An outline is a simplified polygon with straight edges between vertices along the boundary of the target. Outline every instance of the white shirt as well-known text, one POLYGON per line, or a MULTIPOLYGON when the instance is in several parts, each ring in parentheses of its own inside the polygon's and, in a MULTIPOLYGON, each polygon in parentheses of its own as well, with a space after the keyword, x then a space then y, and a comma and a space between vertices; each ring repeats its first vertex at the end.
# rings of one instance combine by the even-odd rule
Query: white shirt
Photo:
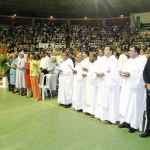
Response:
POLYGON ((47 56, 44 57, 43 56, 40 62, 40 66, 42 69, 43 70, 47 69, 50 65, 50 58, 47 56))

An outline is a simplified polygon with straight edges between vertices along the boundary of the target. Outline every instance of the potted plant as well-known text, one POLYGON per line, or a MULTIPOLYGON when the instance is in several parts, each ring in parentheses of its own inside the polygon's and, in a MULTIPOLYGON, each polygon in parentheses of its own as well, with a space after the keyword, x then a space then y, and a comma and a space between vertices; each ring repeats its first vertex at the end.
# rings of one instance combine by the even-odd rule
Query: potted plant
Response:
POLYGON ((1 44, 0 45, 0 75, 3 76, 3 87, 7 88, 8 83, 7 82, 7 78, 5 73, 7 68, 7 64, 5 63, 9 60, 9 56, 8 49, 5 45, 1 44))

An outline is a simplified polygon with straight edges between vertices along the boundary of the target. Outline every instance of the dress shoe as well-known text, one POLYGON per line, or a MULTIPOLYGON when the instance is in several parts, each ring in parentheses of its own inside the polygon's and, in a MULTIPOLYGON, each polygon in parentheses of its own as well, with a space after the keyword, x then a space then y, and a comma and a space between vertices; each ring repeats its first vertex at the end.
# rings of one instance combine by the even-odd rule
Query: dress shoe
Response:
POLYGON ((150 131, 146 131, 144 132, 138 136, 142 137, 140 138, 145 138, 150 136, 150 131))
POLYGON ((23 96, 28 95, 26 93, 22 93, 21 96, 23 96))
POLYGON ((67 104, 69 105, 64 105, 64 108, 70 108, 71 106, 71 104, 67 104))
POLYGON ((13 89, 8 89, 8 91, 13 91, 13 89))
POLYGON ((95 116, 94 115, 90 115, 91 118, 95 118, 95 116))
POLYGON ((131 133, 137 132, 136 131, 136 129, 130 127, 128 132, 131 133))
POLYGON ((86 112, 85 111, 85 115, 92 115, 90 113, 86 112))
POLYGON ((129 128, 130 126, 131 125, 125 122, 123 123, 118 125, 118 128, 129 128))
POLYGON ((59 104, 59 106, 65 106, 63 104, 59 104))
POLYGON ((112 125, 110 124, 114 124, 112 122, 108 121, 106 121, 106 123, 112 125))
POLYGON ((12 93, 19 93, 19 91, 12 91, 12 93))
POLYGON ((82 109, 80 109, 76 111, 80 112, 84 112, 83 111, 82 109))

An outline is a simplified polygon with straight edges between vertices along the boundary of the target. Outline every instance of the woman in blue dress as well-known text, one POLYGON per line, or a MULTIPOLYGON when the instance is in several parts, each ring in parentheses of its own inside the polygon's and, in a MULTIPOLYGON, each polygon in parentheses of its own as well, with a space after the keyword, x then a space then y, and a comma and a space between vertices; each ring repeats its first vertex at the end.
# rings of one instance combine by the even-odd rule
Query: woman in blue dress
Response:
POLYGON ((10 81, 11 91, 15 91, 14 90, 16 83, 16 65, 18 61, 18 56, 15 52, 13 55, 13 59, 10 66, 10 81))

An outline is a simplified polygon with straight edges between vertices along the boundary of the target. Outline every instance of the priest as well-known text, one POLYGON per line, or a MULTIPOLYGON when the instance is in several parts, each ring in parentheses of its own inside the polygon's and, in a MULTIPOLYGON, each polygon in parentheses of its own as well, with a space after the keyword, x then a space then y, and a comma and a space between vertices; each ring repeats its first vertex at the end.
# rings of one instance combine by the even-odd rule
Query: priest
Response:
POLYGON ((97 90, 98 92, 97 88, 98 90, 97 86, 97 82, 98 80, 96 76, 96 71, 98 66, 97 65, 97 55, 95 53, 91 53, 89 57, 89 59, 91 63, 89 67, 88 74, 87 73, 86 89, 86 95, 84 103, 84 107, 83 111, 87 114, 89 114, 93 116, 94 118, 95 107, 96 109, 97 97, 97 90))
POLYGON ((97 77, 101 79, 101 81, 100 79, 101 84, 99 88, 98 95, 97 99, 99 107, 99 111, 96 111, 95 116, 103 121, 107 121, 110 124, 115 124, 117 120, 118 122, 119 120, 119 95, 120 91, 119 84, 119 63, 118 61, 113 54, 114 50, 111 46, 106 46, 104 51, 106 58, 102 61, 101 65, 101 69, 99 73, 97 73, 97 77))
POLYGON ((122 89, 121 88, 120 99, 120 115, 121 119, 120 122, 121 124, 117 127, 121 128, 128 127, 129 129, 129 133, 134 133, 140 126, 142 122, 143 111, 144 97, 144 88, 143 71, 145 64, 146 63, 143 58, 139 55, 140 53, 140 49, 136 46, 132 46, 130 49, 130 58, 125 64, 121 73, 120 74, 123 80, 122 89))
POLYGON ((59 73, 60 71, 59 77, 59 81, 58 98, 58 102, 60 106, 64 106, 66 108, 71 107, 72 101, 72 96, 73 80, 73 75, 72 71, 74 67, 73 65, 73 61, 69 58, 69 54, 68 52, 64 52, 62 55, 63 60, 61 64, 60 63, 59 73))
POLYGON ((85 97, 85 83, 86 79, 82 77, 83 70, 82 69, 82 65, 83 57, 82 53, 78 53, 80 54, 77 54, 76 59, 76 63, 77 63, 75 67, 76 68, 72 70, 74 75, 73 80, 73 90, 72 103, 72 107, 76 110, 80 112, 83 111, 83 104, 85 97))

